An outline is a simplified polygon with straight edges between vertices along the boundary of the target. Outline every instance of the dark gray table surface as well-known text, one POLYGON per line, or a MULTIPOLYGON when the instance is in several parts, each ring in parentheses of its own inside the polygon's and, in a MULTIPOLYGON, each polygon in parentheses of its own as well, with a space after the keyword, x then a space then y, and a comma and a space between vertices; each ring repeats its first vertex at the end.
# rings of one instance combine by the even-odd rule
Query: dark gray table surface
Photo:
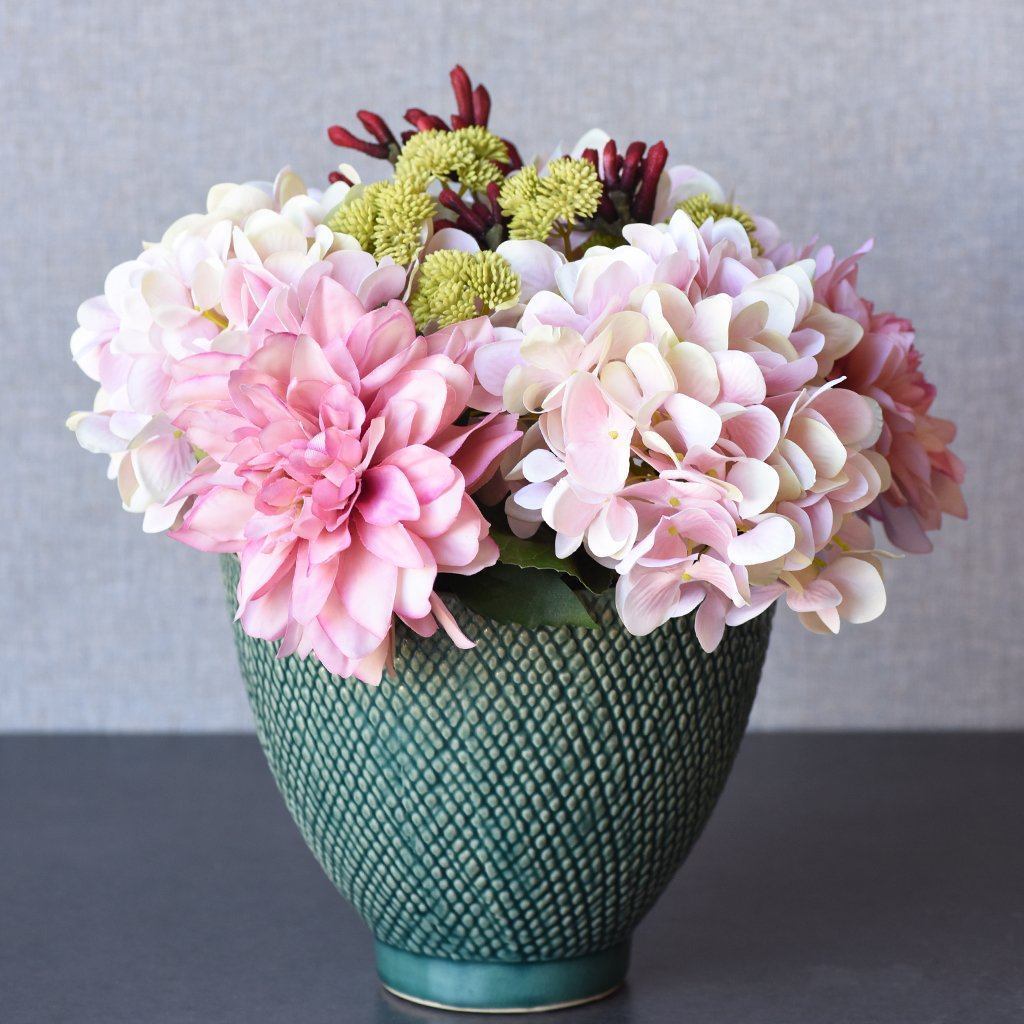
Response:
MULTIPOLYGON (((769 1024, 874 1022, 999 1024, 1024 1020, 1024 735, 811 734, 748 736, 720 805, 698 846, 636 936, 630 984, 606 1002, 541 1018, 565 1024, 769 1024)), ((406 1024, 428 1021, 508 1020, 423 1010, 383 995, 375 984, 369 936, 353 911, 333 890, 295 831, 251 737, 20 737, 0 737, 0 1023, 5 1024, 187 1024, 320 1024, 406 1024)))

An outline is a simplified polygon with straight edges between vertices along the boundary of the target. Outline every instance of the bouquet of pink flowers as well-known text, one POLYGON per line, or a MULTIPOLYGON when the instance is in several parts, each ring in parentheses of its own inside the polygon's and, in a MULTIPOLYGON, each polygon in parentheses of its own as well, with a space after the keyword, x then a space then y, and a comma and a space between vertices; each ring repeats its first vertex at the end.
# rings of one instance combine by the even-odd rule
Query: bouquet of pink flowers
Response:
POLYGON ((841 260, 828 248, 785 244, 773 222, 737 206, 712 177, 688 165, 668 167, 664 144, 619 146, 601 131, 589 131, 571 151, 529 163, 488 127, 491 98, 458 67, 451 74, 458 109, 449 122, 414 107, 400 136, 376 114, 358 113, 369 139, 332 126, 331 141, 390 163, 390 176, 367 185, 344 163, 323 191, 311 190, 288 168, 272 183, 221 184, 209 191, 206 212, 187 215, 106 278, 104 294, 82 304, 71 344, 74 359, 99 386, 93 408, 68 419, 83 448, 108 455, 125 509, 143 514, 143 529, 240 559, 239 616, 247 634, 279 643, 280 655, 314 655, 332 672, 374 682, 394 663, 397 624, 425 637, 442 628, 460 648, 472 646, 444 600, 446 593, 493 620, 593 627, 579 594, 613 589, 621 621, 637 636, 694 611, 698 641, 711 651, 728 627, 760 614, 781 597, 815 633, 875 619, 885 607, 881 551, 874 545, 872 521, 904 551, 926 552, 943 513, 966 516, 952 422, 930 415, 936 389, 923 376, 910 321, 877 310, 857 292, 858 264, 870 245, 841 260))

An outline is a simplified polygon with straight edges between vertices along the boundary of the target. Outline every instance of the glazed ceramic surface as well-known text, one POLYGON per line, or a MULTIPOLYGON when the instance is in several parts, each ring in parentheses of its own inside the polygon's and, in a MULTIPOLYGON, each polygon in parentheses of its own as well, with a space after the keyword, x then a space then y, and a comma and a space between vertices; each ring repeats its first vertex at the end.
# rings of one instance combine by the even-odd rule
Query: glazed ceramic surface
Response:
MULTIPOLYGON (((631 931, 657 898, 703 828, 726 779, 748 719, 769 640, 771 613, 731 630, 712 656, 699 649, 690 619, 674 620, 645 638, 632 637, 622 626, 608 597, 589 605, 599 630, 535 629, 497 624, 451 604, 476 649, 458 651, 445 636, 400 642, 397 677, 374 687, 330 675, 315 659, 276 659, 273 644, 247 637, 235 623, 237 646, 260 741, 290 811, 328 876, 365 919, 377 941, 379 971, 387 987, 426 1002, 467 1007, 527 1009, 596 997, 623 980, 631 931)), ((224 557, 225 580, 233 603, 238 561, 224 557)))

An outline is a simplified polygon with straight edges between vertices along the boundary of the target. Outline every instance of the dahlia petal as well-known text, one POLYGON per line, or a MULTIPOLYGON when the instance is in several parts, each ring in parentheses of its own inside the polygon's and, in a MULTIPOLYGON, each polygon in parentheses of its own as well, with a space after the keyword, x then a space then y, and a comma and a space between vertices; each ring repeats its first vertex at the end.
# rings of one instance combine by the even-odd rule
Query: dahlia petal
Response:
POLYGON ((248 543, 239 556, 240 564, 239 582, 235 592, 239 610, 236 618, 240 616, 246 605, 252 600, 261 598, 274 589, 281 580, 292 573, 295 562, 295 549, 296 545, 292 542, 266 549, 261 543, 248 543))
POLYGON ((516 429, 516 418, 507 415, 491 414, 467 427, 451 427, 452 433, 445 432, 434 438, 432 445, 450 457, 455 468, 462 474, 467 491, 473 492, 491 478, 499 458, 522 434, 516 429))
POLYGON ((420 550, 406 526, 401 523, 382 525, 373 524, 360 517, 355 517, 355 526, 359 539, 365 547, 377 557, 404 570, 423 568, 424 560, 420 550))
POLYGON ((291 600, 289 612, 292 619, 304 625, 315 619, 323 608, 335 584, 339 563, 339 555, 322 563, 310 563, 308 546, 300 543, 296 547, 295 567, 292 579, 291 600))
POLYGON ((933 545, 922 526, 919 517, 909 505, 895 505, 883 496, 878 503, 886 535, 891 542, 902 550, 912 554, 925 554, 933 550, 933 545))
POLYGON ((420 507, 415 491, 403 472, 395 465, 380 465, 369 468, 362 475, 362 487, 357 506, 363 521, 378 526, 388 526, 404 521, 416 520, 420 513, 420 507))
POLYGON ((288 621, 288 612, 291 589, 287 579, 283 579, 272 589, 260 598, 249 602, 238 618, 244 630, 249 636, 269 640, 277 640, 284 634, 288 621))
MULTIPOLYGON (((381 635, 361 625, 348 610, 336 587, 331 593, 317 617, 316 622, 337 652, 347 658, 356 659, 367 656, 379 647, 382 639, 381 635)), ((341 674, 351 674, 351 667, 335 668, 325 659, 322 651, 318 646, 317 653, 328 668, 341 674)))
POLYGON ((446 564, 443 570, 451 574, 464 575, 473 575, 497 563, 499 556, 499 549, 495 541, 490 536, 484 536, 479 539, 477 554, 472 559, 461 565, 446 564))
POLYGON ((452 614, 437 594, 432 592, 430 599, 431 610, 440 625, 458 648, 463 649, 472 649, 476 644, 464 634, 452 614))
POLYGON ((397 567, 376 556, 360 542, 354 542, 340 557, 335 591, 352 619, 379 639, 389 631, 392 620, 397 582, 397 567))
POLYGON ((481 539, 482 516, 470 497, 464 494, 458 515, 447 530, 434 536, 425 537, 421 534, 437 564, 440 571, 446 571, 450 568, 464 566, 472 562, 479 552, 481 539))
POLYGON ((465 492, 464 482, 457 474, 448 489, 420 508, 421 512, 413 527, 415 534, 426 540, 441 536, 452 527, 460 513, 465 492))
POLYGON ((430 614, 430 599, 437 574, 436 568, 433 564, 419 568, 401 568, 398 574, 395 603, 395 612, 404 619, 420 620, 430 614))

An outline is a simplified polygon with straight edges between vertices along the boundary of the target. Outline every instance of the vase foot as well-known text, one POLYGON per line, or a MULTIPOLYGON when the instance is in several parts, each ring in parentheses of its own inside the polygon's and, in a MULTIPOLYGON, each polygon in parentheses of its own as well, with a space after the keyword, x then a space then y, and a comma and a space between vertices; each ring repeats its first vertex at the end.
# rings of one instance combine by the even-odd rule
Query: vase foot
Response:
POLYGON ((622 986, 628 968, 629 946, 625 943, 600 952, 562 960, 524 963, 461 961, 418 955, 376 941, 377 970, 384 988, 395 996, 429 1007, 466 1012, 520 1013, 543 1012, 589 1003, 609 996, 622 986))

